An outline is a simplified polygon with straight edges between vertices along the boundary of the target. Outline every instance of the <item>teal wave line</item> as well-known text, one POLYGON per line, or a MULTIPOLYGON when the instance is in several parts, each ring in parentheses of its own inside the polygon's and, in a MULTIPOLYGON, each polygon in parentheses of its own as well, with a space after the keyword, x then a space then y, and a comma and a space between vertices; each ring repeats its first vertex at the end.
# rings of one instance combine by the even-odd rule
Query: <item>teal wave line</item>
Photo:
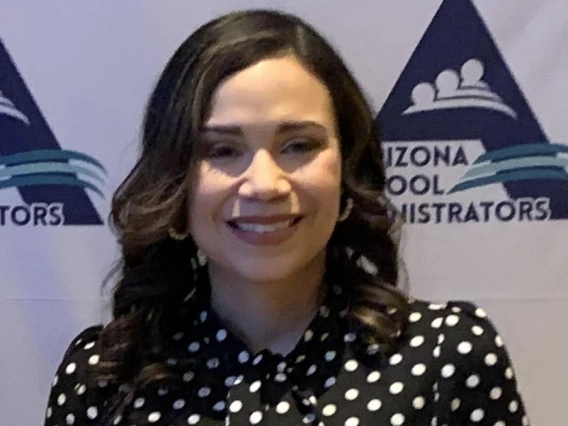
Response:
POLYGON ((81 152, 70 150, 36 150, 34 151, 30 151, 9 155, 4 157, 0 157, 0 166, 2 165, 9 166, 7 165, 26 163, 53 161, 78 160, 86 162, 98 168, 107 175, 107 171, 103 165, 96 159, 88 155, 81 152))
POLYGON ((539 144, 523 144, 489 152, 483 154, 474 161, 473 164, 477 164, 488 161, 495 161, 511 159, 521 157, 538 156, 562 153, 568 153, 568 145, 553 143, 543 143, 539 144))
POLYGON ((499 183, 526 180, 537 180, 541 179, 546 180, 563 180, 568 181, 568 173, 560 170, 533 168, 521 170, 515 170, 459 183, 449 190, 448 194, 449 194, 458 192, 495 183, 499 183))
POLYGON ((45 185, 55 185, 79 187, 90 189, 99 195, 104 199, 104 194, 96 186, 89 182, 77 178, 55 175, 32 175, 34 176, 17 177, 1 181, 0 182, 0 190, 3 189, 13 187, 23 187, 45 185))
POLYGON ((56 162, 54 163, 38 163, 26 164, 4 168, 0 168, 0 179, 10 177, 43 173, 63 172, 64 173, 81 173, 91 177, 103 184, 104 180, 92 170, 78 165, 73 165, 66 163, 60 163, 56 162))
POLYGON ((546 157, 531 157, 527 158, 520 158, 508 160, 496 163, 492 163, 480 166, 474 166, 463 175, 462 180, 468 178, 474 178, 483 175, 510 170, 512 169, 527 168, 539 166, 564 167, 568 167, 568 158, 546 157))

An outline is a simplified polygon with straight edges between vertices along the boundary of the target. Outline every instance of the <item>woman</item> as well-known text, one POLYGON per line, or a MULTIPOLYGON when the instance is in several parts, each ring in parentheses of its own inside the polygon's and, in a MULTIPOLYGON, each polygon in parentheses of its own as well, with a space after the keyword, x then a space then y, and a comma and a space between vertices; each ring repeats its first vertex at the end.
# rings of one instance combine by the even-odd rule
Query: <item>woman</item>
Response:
POLYGON ((372 113, 352 75, 337 54, 312 28, 293 15, 258 10, 228 14, 202 26, 181 45, 163 72, 147 106, 140 159, 113 198, 112 217, 122 248, 120 275, 113 297, 113 320, 107 325, 87 328, 70 344, 53 383, 45 425, 249 425, 400 425, 529 424, 503 341, 482 310, 468 303, 430 304, 405 297, 396 287, 399 280, 392 211, 385 197, 385 177, 380 146, 372 113))

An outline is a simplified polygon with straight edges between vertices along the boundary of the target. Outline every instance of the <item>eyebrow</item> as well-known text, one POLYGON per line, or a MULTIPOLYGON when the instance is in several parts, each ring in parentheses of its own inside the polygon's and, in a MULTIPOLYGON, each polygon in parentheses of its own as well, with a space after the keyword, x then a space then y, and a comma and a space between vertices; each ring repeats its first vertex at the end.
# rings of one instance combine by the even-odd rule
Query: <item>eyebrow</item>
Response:
MULTIPOLYGON (((282 122, 278 124, 276 131, 278 133, 285 133, 293 131, 315 129, 327 132, 327 128, 323 125, 314 121, 291 121, 287 122, 282 122)), ((215 133, 233 136, 242 136, 243 133, 242 126, 238 125, 226 124, 228 125, 205 125, 200 129, 204 133, 215 133)))

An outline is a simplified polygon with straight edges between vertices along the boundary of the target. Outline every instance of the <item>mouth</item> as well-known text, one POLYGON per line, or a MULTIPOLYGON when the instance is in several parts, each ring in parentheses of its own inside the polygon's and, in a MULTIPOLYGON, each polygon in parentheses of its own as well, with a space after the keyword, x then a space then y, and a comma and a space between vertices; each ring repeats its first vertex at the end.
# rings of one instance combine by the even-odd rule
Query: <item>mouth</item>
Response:
POLYGON ((282 220, 276 220, 268 218, 260 219, 259 218, 253 219, 240 219, 242 218, 227 221, 227 223, 232 229, 248 232, 254 232, 260 234, 265 234, 274 232, 292 227, 296 225, 303 219, 302 215, 288 219, 282 220))

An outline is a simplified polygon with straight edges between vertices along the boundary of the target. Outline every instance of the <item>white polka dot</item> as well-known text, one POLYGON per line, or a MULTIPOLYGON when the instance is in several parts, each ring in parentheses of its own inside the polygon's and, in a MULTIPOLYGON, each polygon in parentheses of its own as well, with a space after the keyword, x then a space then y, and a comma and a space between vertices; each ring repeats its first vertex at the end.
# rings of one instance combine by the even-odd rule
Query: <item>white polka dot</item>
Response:
POLYGON ((445 335, 444 334, 440 334, 438 337, 437 341, 438 345, 440 345, 444 342, 445 338, 445 335))
POLYGON ((458 352, 463 355, 467 354, 471 352, 473 348, 472 344, 469 342, 461 342, 458 346, 458 352))
POLYGON ((420 376, 424 374, 426 370, 426 368, 425 364, 416 364, 412 369, 411 371, 412 375, 416 376, 420 376))
POLYGON ((336 405, 332 404, 328 404, 323 408, 322 413, 323 415, 328 417, 331 416, 336 413, 337 409, 336 405))
POLYGON ((512 413, 514 413, 518 411, 519 406, 518 402, 514 400, 509 405, 509 411, 512 413))
POLYGON ((413 407, 418 410, 422 409, 425 405, 425 400, 423 397, 419 396, 415 398, 414 399, 412 403, 413 407))
POLYGON ((83 395, 86 391, 86 386, 82 384, 76 388, 76 393, 79 395, 83 395))
POLYGON ((401 362, 403 358, 401 354, 395 354, 391 356, 389 360, 390 365, 397 365, 401 362))
POLYGON ((275 375, 275 380, 280 383, 281 383, 285 382, 287 378, 286 374, 282 373, 277 373, 276 377, 275 375))
POLYGON ((435 329, 439 329, 442 325, 443 321, 443 318, 437 318, 431 322, 431 327, 435 329))
POLYGON ((250 356, 248 352, 244 351, 243 350, 240 354, 239 352, 238 358, 239 362, 243 364, 247 362, 250 358, 250 356))
POLYGON ((454 375, 455 370, 455 366, 451 364, 446 364, 442 369, 442 376, 445 378, 449 378, 454 375))
POLYGON ((345 363, 345 370, 349 372, 354 372, 358 367, 358 362, 354 360, 350 360, 345 363))
POLYGON ((69 375, 74 373, 76 370, 77 365, 74 363, 70 363, 66 368, 65 372, 69 375))
POLYGON ((51 407, 48 407, 46 411, 46 418, 48 418, 49 419, 52 415, 53 411, 51 407))
POLYGON ((498 387, 494 387, 490 392, 490 398, 493 400, 498 400, 502 395, 502 389, 498 387))
POLYGON ((161 413, 157 412, 153 412, 148 416, 148 420, 150 423, 154 423, 158 421, 161 417, 161 413))
POLYGON ((177 364, 178 360, 174 358, 168 358, 166 361, 167 364, 171 366, 175 366, 177 364))
POLYGON ((92 420, 97 418, 98 414, 98 410, 97 407, 93 406, 92 406, 88 408, 87 413, 87 417, 92 420))
POLYGON ((188 346, 188 350, 193 353, 198 351, 200 348, 200 343, 198 342, 193 342, 188 346))
POLYGON ((73 425, 75 421, 75 416, 72 414, 68 414, 65 419, 67 425, 73 425))
POLYGON ((62 394, 59 395, 57 401, 58 405, 61 406, 66 403, 66 395, 62 393, 62 394))
POLYGON ((437 304, 433 303, 428 306, 428 309, 433 310, 435 311, 444 309, 445 307, 445 305, 441 304, 437 304))
POLYGON ((99 360, 100 360, 100 356, 98 355, 93 355, 89 358, 88 362, 90 365, 94 365, 98 364, 99 360))
POLYGON ((510 380, 514 377, 514 374, 512 368, 507 368, 505 372, 505 377, 510 380))
POLYGON ((459 317, 456 315, 449 315, 446 319, 445 321, 446 325, 452 327, 458 324, 459 320, 459 317))
POLYGON ((499 346, 499 348, 504 346, 504 342, 501 336, 497 335, 495 338, 495 343, 498 348, 499 346))
POLYGON ((452 400, 451 406, 451 410, 454 412, 458 410, 461 404, 461 402, 460 400, 456 398, 457 399, 452 400))
POLYGON ((137 398, 134 403, 134 407, 137 409, 141 408, 144 404, 145 403, 145 399, 143 398, 137 398))
POLYGON ((375 343, 369 345, 366 350, 367 354, 372 355, 373 355, 377 354, 380 348, 380 345, 375 343))
POLYGON ((158 391, 158 395, 160 396, 164 396, 168 394, 168 389, 164 388, 160 388, 158 391))
POLYGON ((409 317, 409 321, 413 323, 417 322, 422 318, 422 314, 419 312, 413 312, 409 317))
POLYGON ((217 332, 216 337, 217 341, 221 342, 225 340, 227 336, 227 331, 224 329, 222 329, 217 332))
POLYGON ((182 332, 178 332, 172 336, 172 339, 176 341, 178 341, 182 339, 184 334, 182 332))
POLYGON ((211 392, 211 389, 207 387, 201 387, 198 392, 198 396, 202 398, 209 396, 211 392))
POLYGON ((199 414, 192 414, 188 419, 187 423, 190 425, 194 425, 198 424, 201 418, 199 414))
POLYGON ((506 425, 503 421, 500 421, 496 422, 494 426, 506 426, 506 425))
POLYGON ((353 333, 347 333, 344 337, 344 341, 350 343, 350 342, 354 342, 356 339, 356 335, 353 333))
POLYGON ((96 342, 91 342, 87 343, 84 347, 85 350, 89 350, 94 347, 95 343, 96 342))
POLYGON ((194 373, 191 371, 187 371, 183 376, 183 380, 184 382, 188 382, 192 380, 194 377, 194 373))
POLYGON ((315 365, 311 365, 308 369, 306 373, 308 376, 312 375, 316 372, 317 368, 317 366, 315 365))
POLYGON ((483 409, 476 409, 471 413, 470 418, 473 422, 479 422, 483 419, 485 414, 483 409))
POLYGON ((208 369, 214 369, 219 367, 220 363, 219 359, 215 358, 213 358, 208 360, 207 360, 206 364, 208 369))
POLYGON ((223 401, 219 401, 213 406, 213 410, 218 412, 224 410, 226 406, 226 403, 223 401))
POLYGON ((288 412, 290 408, 290 404, 288 402, 284 401, 281 401, 276 407, 276 412, 280 414, 284 414, 288 412))
POLYGON ((377 382, 380 378, 381 376, 380 372, 376 371, 372 371, 367 377, 367 382, 369 383, 373 383, 377 382))
POLYGON ((487 313, 481 308, 477 308, 474 314, 480 318, 485 318, 487 317, 487 313))
POLYGON ((262 419, 263 416, 261 411, 256 411, 252 413, 249 418, 250 423, 254 425, 255 424, 259 424, 262 419))
POLYGON ((410 342, 410 346, 414 348, 421 346, 424 342, 425 340, 423 336, 415 336, 410 342))
POLYGON ((486 365, 489 366, 494 366, 497 362, 498 359, 496 354, 492 353, 490 353, 486 355, 484 359, 486 365))
POLYGON ((185 405, 185 401, 182 399, 177 399, 173 404, 173 406, 174 410, 178 410, 182 409, 185 405))
POLYGON ((372 399, 367 405, 367 409, 372 412, 379 410, 381 408, 382 404, 381 400, 377 399, 372 399))
POLYGON ((439 358, 441 353, 441 348, 440 346, 436 346, 433 351, 433 355, 435 358, 439 358))
POLYGON ((312 424, 315 419, 316 418, 314 413, 308 413, 302 420, 302 422, 305 424, 312 424))
POLYGON ((239 400, 236 400, 232 402, 229 407, 230 412, 234 413, 238 413, 242 408, 243 407, 243 403, 239 400))
POLYGON ((359 390, 352 388, 345 393, 345 397, 348 401, 352 401, 356 399, 357 398, 359 394, 359 390))
POLYGON ((478 386, 480 382, 480 379, 478 375, 472 375, 466 379, 466 386, 469 388, 474 388, 478 386))
POLYGON ((329 388, 335 384, 336 382, 336 378, 334 377, 329 377, 324 384, 325 389, 326 388, 329 388))
POLYGON ((312 330, 308 329, 304 334, 304 339, 306 342, 312 340, 314 334, 312 330))
POLYGON ((334 360, 336 356, 336 352, 334 351, 329 351, 325 354, 325 358, 327 362, 334 360))
POLYGON ((257 365, 261 363, 259 362, 261 362, 263 358, 263 354, 260 354, 258 355, 254 358, 252 363, 256 366, 257 365))
POLYGON ((404 387, 404 384, 401 382, 395 382, 390 386, 389 390, 391 394, 397 394, 401 393, 404 387))
POLYGON ((255 393, 260 389, 261 385, 261 381, 259 381, 257 380, 250 385, 249 390, 251 393, 255 393))
POLYGON ((348 419, 347 419, 345 423, 345 426, 358 426, 360 422, 358 417, 352 417, 348 419))
POLYGON ((391 417, 391 424, 394 426, 400 426, 404 424, 405 418, 402 414, 396 414, 391 417))
POLYGON ((472 329, 472 333, 477 336, 481 336, 484 332, 483 328, 479 326, 473 326, 472 329))
POLYGON ((123 417, 119 414, 120 415, 116 416, 113 422, 113 425, 117 425, 121 422, 122 418, 123 417))
POLYGON ((56 374, 52 382, 52 387, 57 385, 58 381, 58 377, 56 374))

